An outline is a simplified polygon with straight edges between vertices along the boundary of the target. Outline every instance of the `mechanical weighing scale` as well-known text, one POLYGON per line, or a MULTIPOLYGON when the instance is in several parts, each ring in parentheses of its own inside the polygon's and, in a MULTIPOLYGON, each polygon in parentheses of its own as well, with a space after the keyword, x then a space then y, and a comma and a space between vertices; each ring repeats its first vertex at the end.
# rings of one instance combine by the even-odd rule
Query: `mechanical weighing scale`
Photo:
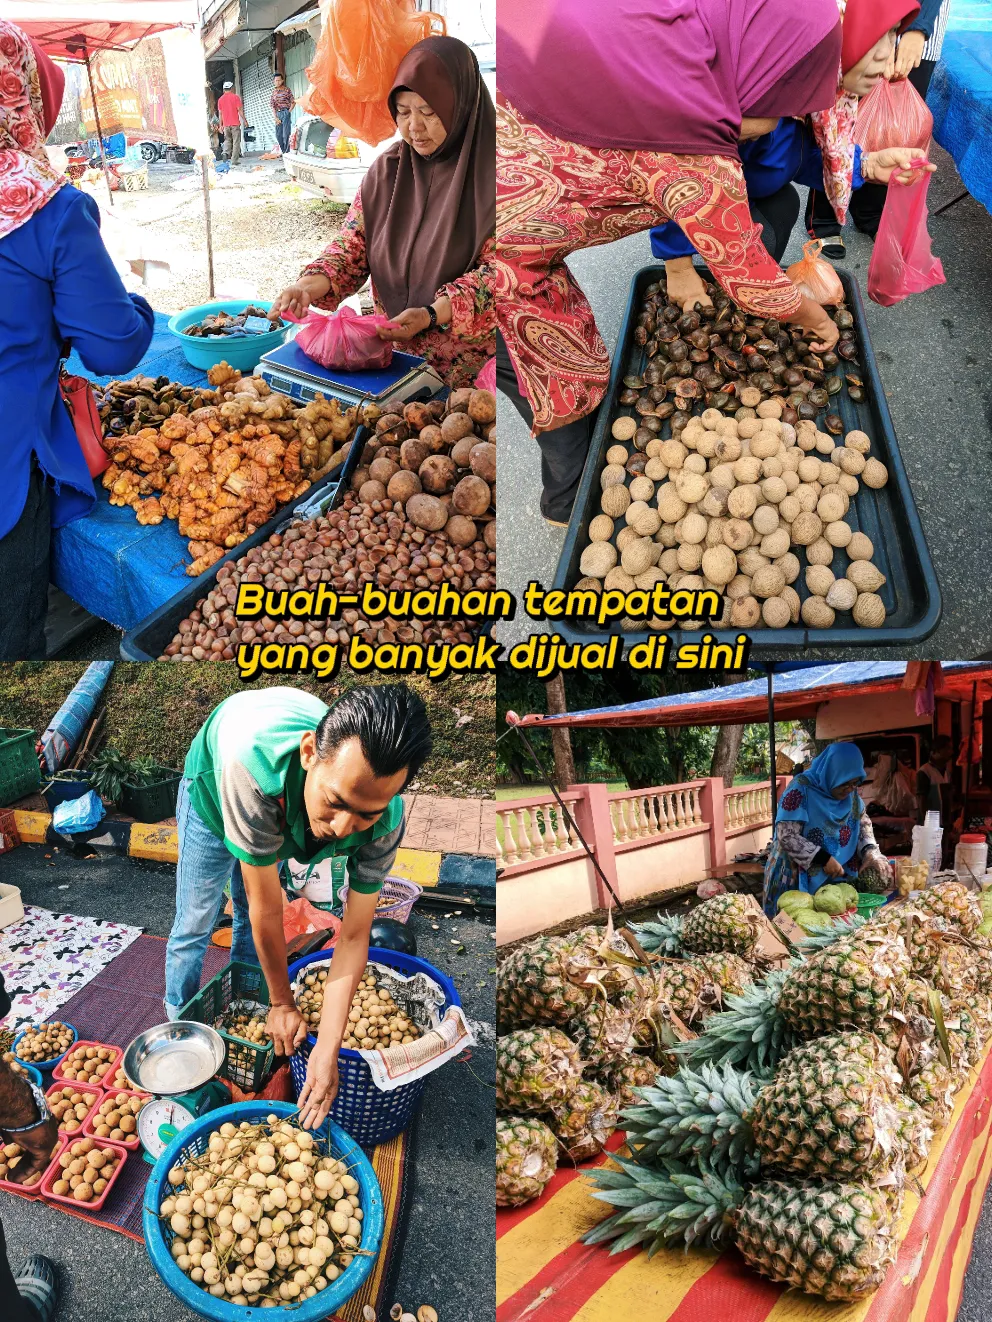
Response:
POLYGON ((309 357, 290 339, 264 355, 254 370, 273 390, 305 403, 320 395, 336 397, 347 407, 365 400, 380 405, 390 399, 429 398, 445 388, 436 372, 421 358, 394 350, 390 367, 350 372, 338 369, 326 369, 309 357))
POLYGON ((226 1048, 223 1039, 213 1028, 196 1022, 179 1020, 149 1028, 133 1040, 124 1053, 122 1068, 133 1087, 153 1096, 138 1114, 137 1131, 144 1150, 144 1159, 153 1165, 174 1137, 197 1118, 210 1111, 231 1104, 231 1094, 224 1084, 214 1077, 224 1063, 226 1048))

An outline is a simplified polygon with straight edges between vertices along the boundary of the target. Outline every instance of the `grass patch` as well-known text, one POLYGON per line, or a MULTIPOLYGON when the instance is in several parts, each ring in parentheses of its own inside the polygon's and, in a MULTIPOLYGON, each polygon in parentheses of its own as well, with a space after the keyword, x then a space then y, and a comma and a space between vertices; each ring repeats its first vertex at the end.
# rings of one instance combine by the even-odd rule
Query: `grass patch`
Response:
MULTIPOLYGON (((244 687, 235 666, 228 663, 191 665, 116 662, 104 694, 106 743, 129 757, 152 756, 166 766, 181 768, 191 741, 217 703, 244 687)), ((495 774, 495 752, 491 738, 495 722, 495 686, 492 679, 467 675, 436 684, 418 675, 404 681, 421 696, 427 707, 434 732, 434 753, 417 781, 422 791, 456 796, 490 797, 495 774), (472 720, 458 724, 465 715, 472 720)), ((40 736, 84 672, 87 662, 20 662, 0 665, 0 726, 31 728, 40 736)), ((256 682, 257 687, 289 686, 309 692, 328 702, 357 685, 396 682, 387 677, 362 678, 345 671, 331 684, 300 676, 267 676, 256 682)))

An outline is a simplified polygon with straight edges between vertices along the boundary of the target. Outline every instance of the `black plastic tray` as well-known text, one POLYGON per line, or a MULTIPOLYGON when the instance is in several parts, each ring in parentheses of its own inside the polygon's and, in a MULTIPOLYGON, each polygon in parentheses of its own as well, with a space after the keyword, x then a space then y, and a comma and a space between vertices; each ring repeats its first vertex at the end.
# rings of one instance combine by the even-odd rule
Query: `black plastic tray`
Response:
MULTIPOLYGON (((844 520, 869 536, 875 549, 873 561, 888 580, 879 591, 888 614, 884 626, 872 629, 856 626, 850 612, 837 612, 835 623, 830 629, 810 629, 801 624, 782 629, 752 629, 752 650, 819 648, 826 646, 871 647, 917 644, 931 635, 939 623, 942 607, 940 588, 900 452, 871 343, 859 289, 848 272, 838 269, 848 308, 854 317, 867 400, 859 404, 851 399, 846 388, 831 398, 830 409, 840 414, 846 431, 861 428, 871 439, 871 454, 887 466, 890 480, 880 491, 861 485, 844 520)), ((582 576, 578 563, 588 540, 588 524, 600 510, 600 476, 608 446, 613 443, 610 429, 617 416, 634 416, 632 409, 618 405, 624 374, 641 372, 647 358, 632 336, 645 287, 663 276, 663 265, 644 266, 634 277, 614 359, 609 388, 601 407, 553 583, 553 589, 570 589, 582 576)), ((567 641, 582 643, 604 632, 598 625, 555 620, 553 629, 567 641)), ((684 642, 698 642, 702 632, 713 632, 718 641, 732 643, 743 630, 666 630, 675 648, 684 642)), ((803 567, 793 586, 803 601, 809 594, 805 584, 806 561, 802 548, 792 547, 803 567)), ((646 627, 623 634, 628 646, 659 636, 646 627)), ((839 550, 833 563, 834 573, 846 567, 846 555, 839 550)), ((671 435, 667 420, 660 435, 671 435)))
POLYGON ((178 624, 213 587, 220 567, 238 559, 300 516, 299 510, 317 495, 331 494, 327 509, 336 508, 348 488, 369 434, 368 429, 361 425, 357 431, 349 452, 335 480, 325 479, 310 488, 293 504, 285 506, 257 531, 219 559, 203 574, 197 577, 125 635, 120 642, 120 656, 127 661, 155 661, 175 636, 178 624))

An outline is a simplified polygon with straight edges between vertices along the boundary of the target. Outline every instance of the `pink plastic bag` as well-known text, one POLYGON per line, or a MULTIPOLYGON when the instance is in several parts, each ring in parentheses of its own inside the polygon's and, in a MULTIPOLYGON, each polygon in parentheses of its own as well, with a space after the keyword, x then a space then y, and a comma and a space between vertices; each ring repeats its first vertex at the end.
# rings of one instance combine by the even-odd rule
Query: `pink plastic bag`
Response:
POLYGON ((284 317, 298 323, 301 328, 296 337, 296 343, 305 354, 326 368, 353 371, 389 367, 393 351, 393 342, 378 338, 377 328, 392 325, 390 318, 383 315, 362 316, 347 305, 330 315, 309 311, 303 320, 283 312, 284 317))
POLYGON ((899 147, 917 148, 923 151, 928 149, 933 130, 933 118, 926 102, 912 84, 905 79, 890 83, 882 78, 870 93, 861 100, 854 135, 855 141, 867 152, 899 147))
POLYGON ((495 393, 496 389, 496 360, 495 356, 487 360, 487 361, 475 380, 474 384, 476 389, 485 390, 495 393))
POLYGON ((927 225, 927 197, 930 175, 925 173, 921 178, 908 185, 901 184, 894 178, 890 181, 869 267, 867 285, 870 299, 884 306, 890 306, 913 294, 946 282, 941 261, 933 255, 927 225))

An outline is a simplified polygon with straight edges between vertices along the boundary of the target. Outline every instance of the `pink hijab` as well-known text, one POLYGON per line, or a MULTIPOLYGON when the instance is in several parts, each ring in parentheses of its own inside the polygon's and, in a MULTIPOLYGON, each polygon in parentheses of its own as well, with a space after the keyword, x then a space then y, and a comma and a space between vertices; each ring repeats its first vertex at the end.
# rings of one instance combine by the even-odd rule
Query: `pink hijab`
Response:
POLYGON ((57 118, 64 87, 64 74, 18 27, 8 21, 0 20, 0 238, 14 231, 39 211, 67 181, 49 162, 44 143, 57 118))
POLYGON ((761 105, 763 115, 804 115, 833 103, 841 43, 836 0, 498 0, 499 90, 514 107, 545 131, 564 140, 596 148, 617 148, 737 157, 741 117, 761 105))

